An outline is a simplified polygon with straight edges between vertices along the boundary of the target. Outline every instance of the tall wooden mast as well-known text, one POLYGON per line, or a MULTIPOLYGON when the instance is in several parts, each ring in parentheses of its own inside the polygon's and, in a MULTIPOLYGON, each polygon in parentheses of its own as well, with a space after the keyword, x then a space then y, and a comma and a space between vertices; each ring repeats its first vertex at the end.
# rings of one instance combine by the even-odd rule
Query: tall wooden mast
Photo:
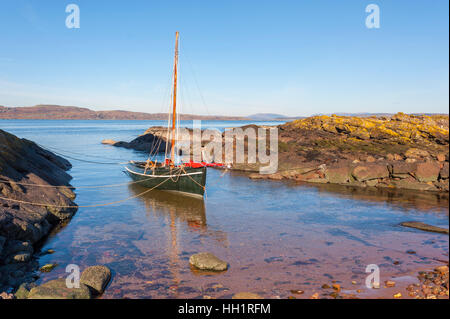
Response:
POLYGON ((173 90, 173 107, 172 128, 171 150, 171 161, 173 165, 175 162, 175 140, 176 118, 176 113, 177 91, 177 75, 178 53, 178 43, 179 33, 177 30, 176 34, 175 45, 174 70, 174 76, 173 81, 174 79, 173 90))

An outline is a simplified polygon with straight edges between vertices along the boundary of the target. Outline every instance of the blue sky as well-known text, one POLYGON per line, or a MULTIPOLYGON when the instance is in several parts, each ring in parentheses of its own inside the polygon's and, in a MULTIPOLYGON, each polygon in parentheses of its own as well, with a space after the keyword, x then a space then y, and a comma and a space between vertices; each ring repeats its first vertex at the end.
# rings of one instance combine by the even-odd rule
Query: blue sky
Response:
POLYGON ((236 115, 270 112, 293 116, 339 112, 435 112, 448 113, 449 97, 449 14, 448 1, 402 0, 378 1, 349 0, 237 1, 132 1, 73 0, 67 1, 35 0, 0 0, 0 106, 26 106, 38 104, 54 104, 83 106, 98 110, 119 109, 148 112, 167 111, 173 58, 174 32, 180 30, 180 101, 184 113, 236 115), (64 9, 72 2, 80 7, 80 29, 68 29, 65 25, 67 14, 64 9), (367 5, 372 3, 380 6, 380 29, 368 29, 365 25, 367 5))

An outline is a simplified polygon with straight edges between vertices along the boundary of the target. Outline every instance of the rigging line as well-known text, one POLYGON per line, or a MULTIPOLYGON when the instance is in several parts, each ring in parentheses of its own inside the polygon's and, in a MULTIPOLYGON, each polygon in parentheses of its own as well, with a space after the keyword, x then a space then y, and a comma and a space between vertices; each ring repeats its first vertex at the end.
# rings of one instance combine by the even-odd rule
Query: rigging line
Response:
POLYGON ((57 205, 38 203, 30 202, 19 200, 1 197, 0 198, 2 200, 10 201, 18 203, 34 205, 35 206, 53 207, 62 208, 89 208, 107 206, 127 201, 128 200, 142 196, 160 186, 164 183, 168 181, 169 180, 168 178, 163 181, 157 185, 145 191, 133 196, 120 200, 106 203, 90 205, 57 205))
POLYGON ((80 153, 71 151, 64 150, 59 148, 51 147, 42 145, 38 143, 35 144, 37 145, 45 150, 50 151, 54 151, 54 150, 62 152, 65 152, 77 155, 81 155, 89 157, 100 158, 114 160, 118 160, 122 161, 124 159, 106 157, 80 153))
POLYGON ((83 162, 91 163, 96 164, 114 165, 121 165, 129 163, 127 162, 105 162, 91 161, 77 158, 70 156, 66 154, 58 153, 60 152, 53 151, 53 153, 54 153, 61 156, 69 158, 75 160, 83 162))
POLYGON ((187 61, 189 65, 194 78, 194 82, 196 83, 197 89, 201 98, 203 104, 209 116, 211 116, 207 105, 201 90, 199 84, 197 80, 196 74, 194 70, 194 68, 191 62, 189 57, 188 50, 185 49, 185 47, 183 47, 186 58, 187 61))
POLYGON ((85 189, 106 188, 110 188, 120 186, 137 184, 148 180, 153 179, 153 177, 149 177, 149 178, 138 181, 134 181, 130 182, 114 184, 101 185, 83 186, 76 186, 78 187, 71 186, 57 185, 37 184, 27 183, 23 183, 0 179, 0 183, 4 183, 20 185, 25 186, 31 186, 49 188, 58 188, 79 189, 85 189))

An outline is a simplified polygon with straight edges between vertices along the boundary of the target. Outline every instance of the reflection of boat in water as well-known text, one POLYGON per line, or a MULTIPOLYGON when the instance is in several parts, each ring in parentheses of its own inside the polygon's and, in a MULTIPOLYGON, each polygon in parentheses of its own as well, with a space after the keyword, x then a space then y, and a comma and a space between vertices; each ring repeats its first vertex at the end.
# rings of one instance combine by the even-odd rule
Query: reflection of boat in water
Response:
MULTIPOLYGON (((175 194, 170 192, 166 192, 154 189, 156 190, 149 192, 144 195, 139 197, 144 203, 148 213, 158 216, 170 216, 179 221, 186 222, 190 228, 206 230, 206 219, 205 204, 203 198, 198 198, 190 196, 183 196, 179 194, 175 194)), ((135 194, 139 194, 146 190, 146 188, 136 184, 130 184, 129 189, 135 194)))
MULTIPOLYGON (((181 282, 179 269, 182 268, 179 261, 182 243, 179 239, 179 222, 185 222, 188 226, 190 230, 199 231, 206 235, 203 239, 211 237, 221 244, 227 245, 228 241, 225 233, 221 231, 213 231, 207 229, 205 205, 203 198, 199 198, 190 196, 185 196, 155 189, 152 191, 138 197, 144 203, 148 215, 153 215, 167 220, 169 227, 167 252, 169 257, 168 269, 172 276, 172 286, 168 289, 176 297, 178 293, 178 289, 181 282)), ((137 184, 129 184, 129 189, 132 194, 141 194, 146 188, 137 184)))

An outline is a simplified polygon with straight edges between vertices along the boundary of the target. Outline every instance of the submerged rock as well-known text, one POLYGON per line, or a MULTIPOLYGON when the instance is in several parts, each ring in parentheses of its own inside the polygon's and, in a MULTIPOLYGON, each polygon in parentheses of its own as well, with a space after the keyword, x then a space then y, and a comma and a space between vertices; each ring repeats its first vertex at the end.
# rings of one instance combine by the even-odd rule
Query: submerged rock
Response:
POLYGON ((204 253, 199 253, 191 256, 189 260, 189 263, 196 268, 202 270, 223 271, 227 270, 228 266, 228 264, 224 261, 223 261, 212 254, 211 253, 203 252, 204 253))
POLYGON ((247 292, 241 292, 234 294, 232 297, 232 299, 264 299, 263 297, 255 293, 247 292))
POLYGON ((111 278, 111 272, 109 268, 101 265, 92 266, 85 269, 82 273, 80 280, 80 282, 84 284, 90 288, 94 294, 99 294, 103 293, 105 289, 111 278))
POLYGON ((41 272, 50 272, 58 265, 56 264, 47 264, 43 266, 40 269, 41 272))
POLYGON ((413 228, 425 231, 432 232, 447 234, 449 234, 449 229, 447 229, 423 223, 424 222, 409 221, 411 222, 404 222, 400 223, 401 226, 413 228))
POLYGON ((31 289, 28 295, 28 299, 91 299, 91 294, 89 288, 85 285, 81 283, 79 288, 68 288, 66 284, 66 280, 62 278, 60 279, 52 280, 43 284, 40 286, 31 289))

